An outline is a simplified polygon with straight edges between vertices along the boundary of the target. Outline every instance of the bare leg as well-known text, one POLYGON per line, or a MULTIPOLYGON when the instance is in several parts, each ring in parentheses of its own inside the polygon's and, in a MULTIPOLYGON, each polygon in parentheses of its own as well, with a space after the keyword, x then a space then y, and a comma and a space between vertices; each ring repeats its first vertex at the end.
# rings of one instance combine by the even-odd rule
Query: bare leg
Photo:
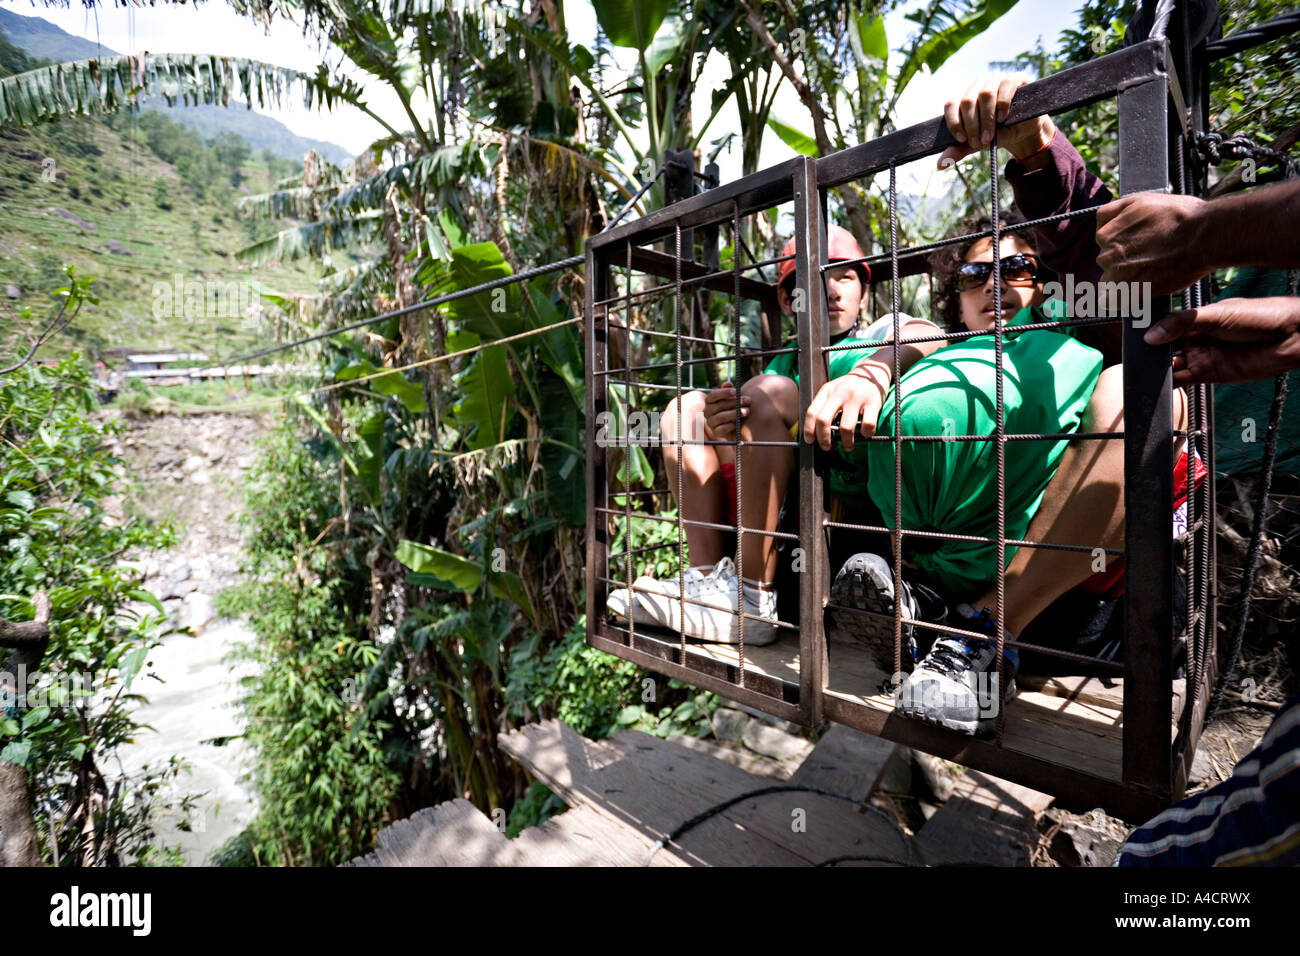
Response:
MULTIPOLYGON (((775 530, 795 459, 793 448, 766 446, 744 446, 741 461, 741 516, 745 528, 775 530)), ((780 375, 764 374, 746 382, 740 391, 751 399, 750 411, 742 427, 742 437, 748 441, 791 441, 790 428, 799 414, 799 392, 793 380, 780 375)), ((746 533, 742 550, 744 576, 765 583, 775 581, 777 560, 776 539, 760 533, 746 533)))
MULTIPOLYGON (((681 445, 681 454, 684 503, 680 503, 682 517, 687 520, 730 524, 725 485, 721 472, 721 463, 734 460, 734 449, 726 446, 681 445)), ((724 531, 687 524, 685 530, 691 566, 697 567, 712 566, 724 556, 724 531)), ((668 404, 660 419, 660 435, 668 484, 675 501, 678 494, 678 472, 679 448, 676 444, 678 423, 678 399, 668 404)), ((706 439, 701 426, 705 393, 692 390, 681 397, 683 441, 706 439)))
MULTIPOLYGON (((1122 548, 1124 528, 1124 447, 1122 439, 1072 441, 1063 455, 1027 533, 1028 539, 1061 544, 1093 544, 1105 548, 1122 548)), ((1018 634, 1055 599, 1094 574, 1094 553, 1021 547, 1006 568, 1005 625, 1013 634, 1018 634)), ((1122 367, 1114 366, 1102 372, 1081 425, 1082 432, 1123 431, 1122 367)), ((1173 402, 1173 428, 1185 429, 1187 417, 1186 394, 1177 388, 1173 402)), ((995 606, 996 590, 990 589, 974 605, 976 609, 995 606)))

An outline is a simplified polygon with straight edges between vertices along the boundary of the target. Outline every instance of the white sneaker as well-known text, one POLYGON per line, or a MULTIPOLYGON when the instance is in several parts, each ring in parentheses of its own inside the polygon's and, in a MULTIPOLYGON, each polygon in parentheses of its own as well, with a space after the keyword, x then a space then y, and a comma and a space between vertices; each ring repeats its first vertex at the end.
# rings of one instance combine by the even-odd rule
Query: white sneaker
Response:
POLYGON ((668 601, 677 601, 684 578, 687 598, 693 598, 700 594, 712 570, 708 575, 694 567, 688 567, 680 579, 677 575, 660 580, 648 575, 637 578, 634 583, 635 607, 639 621, 644 617, 646 622, 666 626, 669 618, 667 608, 668 601))
MULTIPOLYGON (((727 643, 739 643, 738 593, 742 590, 731 558, 723 557, 708 575, 686 579, 684 619, 683 624, 683 604, 676 581, 659 582, 659 593, 640 593, 636 595, 637 603, 661 625, 703 641, 727 643)), ((773 643, 777 638, 775 604, 774 598, 770 607, 760 608, 746 600, 745 609, 747 614, 760 616, 766 620, 745 619, 744 634, 746 643, 758 646, 773 643)))
MULTIPOLYGON (((663 626, 663 622, 643 604, 641 589, 669 595, 676 597, 678 590, 678 580, 674 578, 670 580, 660 581, 649 575, 643 575, 633 581, 633 593, 637 599, 630 602, 630 607, 635 623, 663 626)), ((613 590, 609 593, 606 604, 607 609, 610 614, 627 619, 629 610, 629 589, 625 587, 613 590)), ((688 590, 705 579, 705 574, 693 568, 688 568, 685 574, 688 590)))

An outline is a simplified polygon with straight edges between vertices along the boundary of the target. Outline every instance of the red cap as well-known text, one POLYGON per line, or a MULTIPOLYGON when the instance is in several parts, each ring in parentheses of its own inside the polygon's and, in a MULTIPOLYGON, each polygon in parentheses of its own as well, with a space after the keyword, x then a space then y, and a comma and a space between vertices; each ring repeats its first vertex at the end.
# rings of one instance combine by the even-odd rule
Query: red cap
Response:
MULTIPOLYGON (((833 224, 829 229, 827 258, 830 262, 863 258, 865 254, 852 234, 846 228, 833 224)), ((795 256, 797 249, 796 239, 791 238, 782 249, 781 255, 791 257, 778 264, 777 286, 779 286, 795 272, 796 266, 795 256)), ((864 286, 870 279, 870 267, 865 263, 858 263, 862 276, 864 286)))

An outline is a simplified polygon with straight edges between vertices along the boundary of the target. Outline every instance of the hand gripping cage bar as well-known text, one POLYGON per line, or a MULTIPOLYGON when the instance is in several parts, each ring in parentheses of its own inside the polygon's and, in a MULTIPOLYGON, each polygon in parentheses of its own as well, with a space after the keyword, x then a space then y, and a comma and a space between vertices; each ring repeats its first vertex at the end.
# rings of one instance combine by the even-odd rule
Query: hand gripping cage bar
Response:
MULTIPOLYGON (((1125 425, 1121 435, 1006 435, 999 375, 996 435, 974 437, 998 443, 998 528, 994 543, 1093 551, 1092 546, 1006 540, 1004 442, 1026 440, 1120 440, 1124 441, 1126 601, 1123 665, 1111 665, 1123 684, 1121 721, 1110 717, 1116 753, 1084 758, 1097 729, 1079 728, 1079 748, 1031 746, 1007 728, 1010 706, 1000 709, 996 739, 982 741, 899 716, 869 694, 836 691, 840 647, 829 660, 823 622, 830 580, 826 535, 832 530, 891 532, 887 529, 829 521, 811 444, 775 442, 797 448, 798 543, 808 563, 799 578, 799 624, 780 626, 789 665, 784 671, 754 662, 771 650, 745 648, 743 614, 739 645, 710 645, 606 615, 608 592, 634 584, 634 559, 661 546, 634 548, 633 519, 675 522, 677 557, 684 560, 684 520, 632 509, 634 497, 670 503, 666 490, 624 493, 617 483, 622 451, 592 441, 593 425, 611 412, 611 395, 630 398, 641 389, 685 393, 707 363, 738 362, 752 368, 781 352, 776 291, 763 270, 779 260, 742 260, 741 220, 791 202, 797 239, 796 292, 811 311, 799 317, 797 348, 801 415, 828 376, 825 285, 826 190, 881 173, 889 174, 889 250, 868 258, 875 282, 888 281, 897 318, 899 279, 927 271, 927 253, 968 236, 899 250, 896 168, 937 153, 953 142, 942 119, 931 120, 820 159, 800 157, 680 201, 588 240, 585 311, 588 443, 587 612, 589 645, 785 720, 816 726, 829 719, 1052 794, 1066 807, 1099 807, 1132 820, 1145 819, 1183 794, 1215 672, 1213 394, 1207 385, 1188 389, 1188 531, 1183 538, 1188 614, 1184 633, 1175 635, 1171 580, 1174 564, 1170 347, 1146 346, 1142 327, 1124 316, 1106 320, 1122 327, 1125 425), (728 352, 696 332, 696 294, 729 296, 736 330, 728 352), (694 231, 728 229, 733 237, 731 268, 694 261, 694 231), (632 364, 633 336, 668 337, 675 354, 671 365, 632 364), (763 348, 742 347, 739 316, 746 301, 762 310, 763 348), (1172 659, 1176 639, 1186 644, 1187 676, 1176 688, 1172 659), (1198 486, 1192 482, 1193 448, 1210 473, 1198 486), (643 321, 659 303, 667 328, 643 321), (609 548, 620 521, 625 531, 622 552, 609 548), (611 342, 621 345, 622 361, 611 365, 611 342)), ((1167 38, 1150 39, 1020 88, 1004 126, 1111 98, 1117 99, 1120 195, 1149 190, 1205 194, 1205 168, 1189 166, 1189 141, 1206 126, 1208 59, 1204 48, 1185 50, 1177 11, 1167 38)), ((890 535, 896 569, 905 536, 964 537, 905 529, 890 535)), ((901 508, 899 450, 903 441, 937 440, 937 436, 901 438, 894 432, 895 458, 895 503, 901 508)), ((794 535, 740 526, 713 525, 737 534, 736 563, 745 534, 794 535)), ((998 212, 996 140, 992 150, 991 211, 998 212)), ((996 614, 1002 630, 1004 573, 998 569, 996 614)), ((1152 323, 1170 310, 1170 298, 1152 302, 1152 323)), ((1196 286, 1184 294, 1185 306, 1200 304, 1204 290, 1196 286)), ((739 495, 745 494, 738 428, 736 446, 739 495)), ((895 612, 895 671, 904 620, 895 612)), ((1001 369, 1003 332, 1000 319, 993 333, 1001 369)), ((1004 227, 994 218, 994 236, 1034 226, 1004 227)), ((667 474, 681 501, 682 474, 667 474)), ((1088 323, 1077 319, 1045 323, 1047 328, 1088 323)), ((1088 707, 1086 685, 1073 703, 1088 707)))

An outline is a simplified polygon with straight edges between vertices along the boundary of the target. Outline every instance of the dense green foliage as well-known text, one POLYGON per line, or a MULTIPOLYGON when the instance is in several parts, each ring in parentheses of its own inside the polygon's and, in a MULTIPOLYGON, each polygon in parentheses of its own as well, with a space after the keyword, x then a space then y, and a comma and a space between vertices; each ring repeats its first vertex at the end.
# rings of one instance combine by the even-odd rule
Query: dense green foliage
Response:
POLYGON ((644 671, 632 664, 616 659, 585 645, 586 619, 582 615, 557 644, 543 651, 542 635, 533 635, 516 646, 510 661, 507 697, 515 706, 517 716, 522 719, 554 716, 585 736, 598 740, 618 728, 618 714, 642 700, 644 671))
MULTIPOLYGON (((164 792, 182 769, 175 762, 129 778, 110 772, 123 748, 145 731, 132 717, 151 650, 165 634, 161 604, 141 588, 143 575, 123 557, 172 544, 172 531, 114 518, 106 509, 107 496, 125 491, 120 464, 105 448, 105 438, 118 428, 115 422, 91 419, 97 403, 87 370, 71 359, 55 367, 30 365, 0 377, 0 615, 17 621, 33 617, 33 595, 43 590, 52 603, 51 640, 37 671, 14 674, 0 726, 0 757, 26 769, 34 796, 36 829, 44 862, 65 866, 177 861, 176 854, 155 845, 152 816, 165 807, 164 792)), ((80 279, 69 295, 85 294, 80 279)))
POLYGON ((268 439, 249 482, 247 506, 257 519, 250 529, 246 583, 221 595, 223 612, 251 618, 259 638, 245 653, 260 665, 257 675, 248 679, 247 736, 257 758, 253 778, 261 815, 244 837, 260 864, 326 864, 340 862, 367 849, 386 812, 389 793, 399 788, 401 766, 385 752, 386 726, 368 722, 357 705, 361 683, 378 656, 378 646, 364 639, 365 598, 330 569, 331 551, 311 545, 335 511, 323 467, 305 445, 284 428, 268 439))
MULTIPOLYGON (((562 324, 580 312, 585 288, 580 268, 539 278, 334 336, 293 355, 319 367, 322 388, 297 396, 281 429, 266 443, 247 496, 244 582, 221 599, 224 611, 245 616, 259 637, 244 700, 259 816, 217 856, 226 864, 332 864, 367 850, 380 826, 449 797, 466 797, 496 820, 507 809, 512 834, 558 810, 557 801, 502 754, 496 739, 520 721, 556 717, 594 738, 628 727, 656 734, 705 733, 717 698, 650 675, 585 646, 584 536, 588 520, 604 521, 613 552, 638 552, 629 575, 673 573, 679 560, 673 524, 588 515, 583 478, 587 443, 581 327, 562 324)), ((163 118, 132 114, 113 119, 116 141, 182 187, 127 192, 108 175, 50 184, 44 203, 74 188, 170 213, 167 254, 221 242, 197 204, 227 202, 245 188, 266 191, 238 199, 248 243, 238 257, 258 268, 299 259, 322 276, 319 299, 266 295, 281 312, 275 333, 325 330, 576 253, 674 149, 715 156, 728 138, 708 139, 714 119, 731 104, 741 117, 743 172, 757 170, 765 125, 801 153, 827 153, 892 131, 900 97, 921 70, 934 70, 1015 5, 1013 0, 928 0, 911 12, 891 70, 882 1, 751 4, 754 14, 717 0, 592 1, 601 33, 590 50, 569 36, 564 4, 412 4, 387 0, 241 0, 237 8, 260 19, 289 14, 397 100, 410 128, 392 128, 347 169, 313 158, 287 179, 231 139, 205 145, 163 118), (777 52, 799 60, 801 116, 770 116, 782 78, 771 69, 777 52), (707 55, 724 54, 732 77, 701 112, 690 109, 707 55), (610 69, 615 46, 635 63, 630 78, 610 69)), ((1019 62, 1048 73, 1118 47, 1131 1, 1090 0, 1055 51, 1033 50, 1019 62)), ((1250 130, 1287 122, 1287 55, 1268 60, 1233 63, 1251 92, 1213 104, 1216 117, 1250 130)), ((985 156, 965 162, 962 185, 930 210, 904 205, 903 243, 936 237, 987 193, 988 164, 985 156)), ((887 242, 881 178, 839 188, 828 209, 869 245, 887 242)), ((1091 165, 1110 176, 1115 131, 1113 103, 1057 118, 1091 165)), ((660 456, 637 447, 607 449, 615 493, 665 487, 660 456)), ((776 210, 721 231, 720 263, 727 268, 745 245, 758 260, 781 248, 776 210)), ((116 146, 89 133, 105 124, 82 119, 36 135, 23 174, 52 142, 78 163, 116 146)), ((610 336, 610 364, 662 365, 643 380, 671 380, 669 344, 637 333, 610 336)), ((754 342, 755 313, 732 314, 717 296, 695 312, 706 340, 754 342)), ((626 309, 633 330, 667 322, 682 303, 661 295, 626 309)), ((325 63, 310 89, 363 106, 358 87, 325 63)), ((669 495, 637 496, 642 513, 672 514, 669 495)), ((639 410, 662 410, 666 391, 622 397, 639 410)), ((924 313, 919 277, 906 284, 903 308, 924 313)), ((746 371, 719 366, 701 370, 700 385, 746 371)), ((48 274, 58 264, 31 254, 23 268, 48 274)), ((664 200, 657 182, 640 205, 642 212, 664 200)), ((235 80, 206 73, 215 91, 230 92, 235 80)))
POLYGON ((156 156, 176 169, 183 183, 200 202, 208 198, 209 190, 222 206, 229 207, 233 200, 233 192, 245 179, 244 166, 252 152, 243 139, 232 133, 222 132, 206 142, 195 132, 168 119, 158 112, 146 111, 130 117, 117 116, 108 120, 109 125, 142 141, 156 156))

